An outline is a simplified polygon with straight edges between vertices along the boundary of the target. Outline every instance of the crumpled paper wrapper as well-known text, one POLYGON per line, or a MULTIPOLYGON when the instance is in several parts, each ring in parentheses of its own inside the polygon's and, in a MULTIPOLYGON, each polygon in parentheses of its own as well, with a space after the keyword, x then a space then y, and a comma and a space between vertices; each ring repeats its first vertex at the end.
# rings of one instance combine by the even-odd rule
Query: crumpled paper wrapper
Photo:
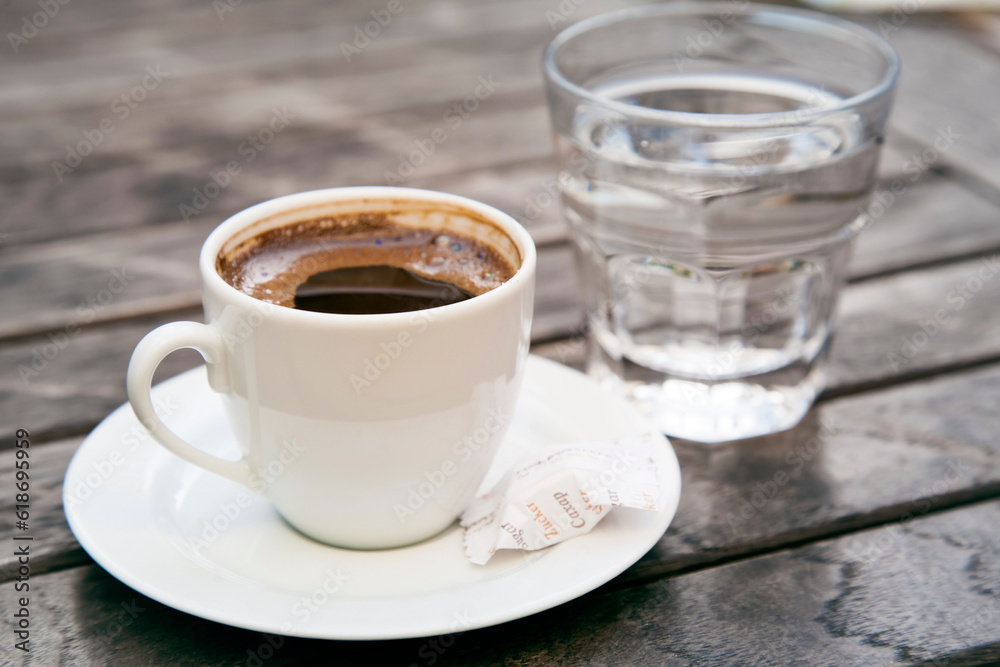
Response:
POLYGON ((474 564, 486 564, 498 549, 538 550, 591 531, 612 508, 622 507, 654 511, 660 510, 660 484, 653 450, 658 435, 648 434, 637 438, 543 447, 530 458, 519 461, 487 495, 477 498, 462 515, 466 554, 474 564))

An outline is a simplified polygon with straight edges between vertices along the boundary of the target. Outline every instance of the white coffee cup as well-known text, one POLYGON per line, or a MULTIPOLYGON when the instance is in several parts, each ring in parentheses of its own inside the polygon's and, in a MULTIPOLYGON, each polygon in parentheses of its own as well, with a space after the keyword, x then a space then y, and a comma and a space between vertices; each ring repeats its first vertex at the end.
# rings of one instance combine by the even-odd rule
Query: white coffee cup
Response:
POLYGON ((346 548, 369 549, 397 547, 427 539, 452 524, 476 492, 509 425, 527 361, 537 254, 530 236, 513 218, 487 205, 454 195, 406 188, 352 187, 299 193, 258 204, 231 217, 212 232, 202 247, 199 264, 207 324, 175 321, 148 334, 135 348, 127 374, 128 398, 138 418, 160 444, 183 459, 246 486, 268 498, 290 525, 317 541, 346 548), (219 254, 266 230, 316 217, 362 211, 391 211, 397 223, 471 236, 492 246, 516 268, 514 276, 493 290, 461 302, 413 312, 366 315, 340 315, 299 310, 258 301, 227 283, 215 268, 219 254), (224 396, 229 422, 243 451, 235 462, 211 455, 175 435, 157 418, 149 395, 153 372, 167 354, 181 348, 195 348, 206 360, 210 386, 224 396))

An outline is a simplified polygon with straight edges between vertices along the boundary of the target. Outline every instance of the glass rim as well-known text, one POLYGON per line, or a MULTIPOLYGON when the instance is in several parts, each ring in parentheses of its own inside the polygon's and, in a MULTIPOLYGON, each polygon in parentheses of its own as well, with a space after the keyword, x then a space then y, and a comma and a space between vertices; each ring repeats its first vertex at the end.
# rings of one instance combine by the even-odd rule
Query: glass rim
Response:
POLYGON ((875 85, 834 105, 821 108, 747 114, 718 114, 663 110, 624 103, 599 95, 567 79, 555 64, 556 52, 570 40, 592 30, 629 19, 653 16, 686 15, 711 17, 726 11, 733 13, 732 2, 714 1, 706 2, 680 1, 657 5, 645 5, 606 12, 580 21, 560 31, 545 48, 542 65, 543 75, 554 85, 583 100, 626 116, 680 126, 715 128, 748 128, 798 126, 854 108, 891 92, 899 78, 900 64, 898 54, 888 42, 869 29, 850 21, 819 12, 775 5, 752 3, 752 9, 738 15, 738 19, 750 16, 770 16, 781 19, 792 19, 834 29, 873 48, 883 56, 887 65, 886 73, 875 85))

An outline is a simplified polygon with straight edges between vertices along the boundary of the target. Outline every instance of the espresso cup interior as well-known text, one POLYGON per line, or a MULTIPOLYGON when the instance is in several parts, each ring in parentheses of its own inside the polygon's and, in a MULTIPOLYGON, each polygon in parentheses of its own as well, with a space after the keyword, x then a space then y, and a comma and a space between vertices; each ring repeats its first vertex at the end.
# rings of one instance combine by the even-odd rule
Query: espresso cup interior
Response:
POLYGON ((522 255, 517 245, 499 224, 484 215, 463 206, 443 201, 412 199, 357 199, 331 202, 293 208, 263 218, 241 229, 224 242, 216 258, 217 268, 222 262, 231 261, 254 246, 261 235, 270 230, 326 217, 354 216, 362 214, 381 214, 397 225, 417 229, 426 229, 445 234, 452 233, 473 238, 488 245, 516 270, 522 266, 522 255))
POLYGON ((276 200, 261 205, 255 218, 249 217, 220 243, 214 257, 214 271, 230 286, 258 300, 295 309, 340 314, 379 314, 423 309, 447 305, 487 293, 514 277, 525 262, 523 231, 503 215, 475 202, 464 204, 461 198, 415 190, 413 196, 344 197, 334 197, 301 202, 276 200))

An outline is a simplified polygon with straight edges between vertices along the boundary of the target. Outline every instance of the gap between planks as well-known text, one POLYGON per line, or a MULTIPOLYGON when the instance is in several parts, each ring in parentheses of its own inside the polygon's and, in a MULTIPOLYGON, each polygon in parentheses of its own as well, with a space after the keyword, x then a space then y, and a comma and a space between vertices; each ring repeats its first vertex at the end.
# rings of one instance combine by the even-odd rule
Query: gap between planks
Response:
MULTIPOLYGON (((830 523, 830 530, 792 531, 787 535, 792 539, 780 543, 742 546, 749 547, 742 551, 720 552, 718 556, 695 563, 685 564, 684 559, 644 568, 641 560, 624 573, 589 594, 596 595, 611 593, 663 580, 698 572, 777 553, 791 551, 820 542, 899 523, 908 503, 886 507, 858 518, 850 517, 830 523), (629 575, 634 567, 636 574, 629 575)), ((1000 499, 1000 480, 974 489, 966 489, 941 496, 932 508, 920 515, 920 520, 951 510, 973 507, 1000 499)), ((75 549, 32 560, 32 575, 39 576, 97 564, 78 543, 75 549)), ((0 584, 12 581, 16 573, 1 569, 0 584)))

